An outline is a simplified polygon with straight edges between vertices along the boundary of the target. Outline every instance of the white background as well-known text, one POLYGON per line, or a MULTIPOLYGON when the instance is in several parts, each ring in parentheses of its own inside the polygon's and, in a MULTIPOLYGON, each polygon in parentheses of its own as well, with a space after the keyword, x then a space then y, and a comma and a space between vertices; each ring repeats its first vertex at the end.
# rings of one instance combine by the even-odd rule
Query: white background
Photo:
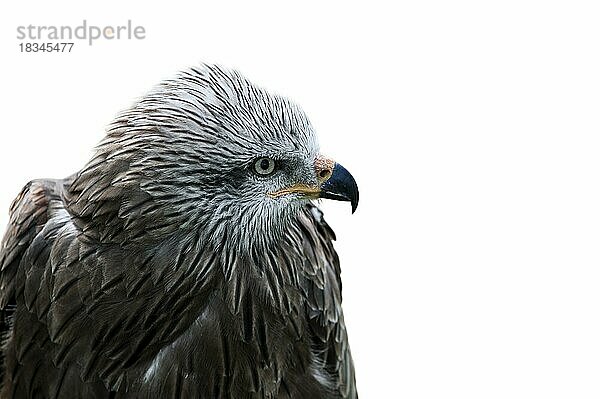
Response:
POLYGON ((162 79, 202 60, 236 68, 258 84, 290 97, 304 107, 318 131, 323 151, 345 165, 355 175, 361 190, 361 203, 355 216, 345 203, 323 203, 327 219, 336 231, 343 270, 345 312, 361 398, 600 398, 600 191, 599 186, 600 14, 592 2, 568 1, 422 1, 378 3, 320 2, 160 2, 101 2, 88 6, 64 2, 14 3, 5 1, 1 15, 0 229, 5 227, 9 203, 29 178, 67 176, 83 166, 113 116, 162 79), (78 25, 85 18, 93 25, 120 25, 130 20, 146 28, 147 38, 141 41, 98 41, 92 46, 77 42, 71 54, 20 54, 15 30, 18 25, 78 25))

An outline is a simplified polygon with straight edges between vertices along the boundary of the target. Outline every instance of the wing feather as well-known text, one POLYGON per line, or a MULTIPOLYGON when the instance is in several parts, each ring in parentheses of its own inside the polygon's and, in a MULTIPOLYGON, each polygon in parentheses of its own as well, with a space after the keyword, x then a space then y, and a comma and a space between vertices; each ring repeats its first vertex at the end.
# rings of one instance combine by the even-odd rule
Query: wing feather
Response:
MULTIPOLYGON (((162 347, 172 341, 190 326, 198 313, 194 306, 200 307, 212 269, 210 263, 215 257, 192 240, 176 240, 128 246, 117 243, 98 242, 99 235, 86 235, 85 219, 79 221, 69 208, 67 198, 71 180, 38 180, 28 183, 10 207, 10 221, 0 250, 0 330, 5 341, 2 346, 2 366, 12 371, 10 378, 3 378, 4 386, 1 396, 26 396, 37 390, 48 394, 68 389, 77 392, 94 392, 95 397, 105 397, 111 389, 117 391, 130 378, 138 378, 140 372, 162 347), (205 272, 198 274, 199 263, 205 272)), ((96 212, 93 223, 100 223, 101 213, 96 212)), ((113 199, 96 203, 98 210, 113 199)), ((119 212, 118 208, 111 203, 111 212, 119 212)))

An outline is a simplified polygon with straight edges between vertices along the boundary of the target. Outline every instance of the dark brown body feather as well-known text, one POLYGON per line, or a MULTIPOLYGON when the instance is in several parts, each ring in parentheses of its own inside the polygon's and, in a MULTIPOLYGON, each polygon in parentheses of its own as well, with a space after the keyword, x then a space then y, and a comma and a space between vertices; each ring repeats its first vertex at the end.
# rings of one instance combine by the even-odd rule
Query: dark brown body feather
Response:
POLYGON ((39 180, 28 184, 12 205, 10 222, 2 243, 0 258, 0 288, 1 328, 4 335, 1 398, 355 398, 354 372, 341 311, 341 285, 338 259, 331 242, 335 236, 316 207, 309 205, 301 210, 275 249, 241 255, 199 242, 197 236, 163 225, 145 225, 145 216, 153 212, 152 201, 141 194, 128 204, 139 219, 118 217, 124 205, 117 202, 118 192, 82 193, 75 178, 64 180, 39 180), (119 224, 141 223, 137 229, 119 224), (125 235, 126 231, 138 231, 139 235, 125 235))

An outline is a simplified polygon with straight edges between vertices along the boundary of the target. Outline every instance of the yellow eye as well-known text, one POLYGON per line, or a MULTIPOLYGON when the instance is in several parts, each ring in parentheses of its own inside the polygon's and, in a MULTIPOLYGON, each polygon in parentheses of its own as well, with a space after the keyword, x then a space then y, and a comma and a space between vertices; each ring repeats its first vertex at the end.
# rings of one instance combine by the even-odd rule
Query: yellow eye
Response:
POLYGON ((258 175, 263 176, 267 176, 272 174, 275 170, 276 162, 272 159, 264 157, 257 159, 254 163, 254 170, 258 175))

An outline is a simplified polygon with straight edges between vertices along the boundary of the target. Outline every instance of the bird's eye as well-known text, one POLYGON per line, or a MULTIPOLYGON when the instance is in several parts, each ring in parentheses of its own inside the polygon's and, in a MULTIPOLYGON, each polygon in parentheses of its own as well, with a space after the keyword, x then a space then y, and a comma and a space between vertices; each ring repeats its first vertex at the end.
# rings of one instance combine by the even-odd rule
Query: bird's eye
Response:
POLYGON ((255 173, 261 176, 268 176, 272 174, 275 170, 276 164, 275 160, 268 158, 264 157, 257 159, 254 163, 254 169, 255 173))

